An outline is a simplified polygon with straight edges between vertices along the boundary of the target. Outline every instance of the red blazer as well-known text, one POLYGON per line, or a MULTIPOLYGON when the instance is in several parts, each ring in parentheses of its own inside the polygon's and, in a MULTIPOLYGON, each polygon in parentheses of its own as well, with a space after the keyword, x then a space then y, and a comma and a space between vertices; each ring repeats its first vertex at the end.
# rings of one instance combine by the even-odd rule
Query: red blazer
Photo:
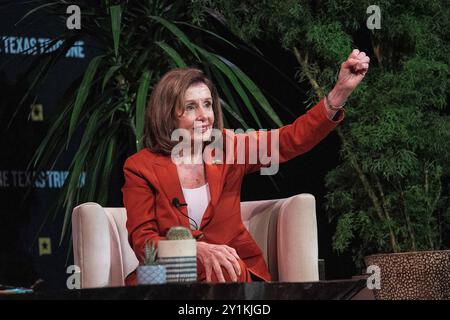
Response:
MULTIPOLYGON (((143 251, 144 245, 147 240, 157 241, 163 238, 170 227, 177 225, 182 225, 189 229, 189 224, 187 208, 183 206, 179 208, 186 216, 181 215, 171 202, 176 197, 181 203, 185 202, 178 176, 176 166, 172 161, 170 156, 153 153, 147 149, 143 149, 126 160, 124 167, 125 183, 122 189, 124 202, 127 212, 127 226, 130 243, 139 260, 143 262, 143 251)), ((199 232, 193 232, 198 241, 204 241, 214 244, 225 244, 236 249, 237 253, 246 265, 250 272, 266 281, 270 281, 271 277, 262 255, 261 251, 241 221, 240 202, 241 183, 245 174, 261 169, 261 164, 229 164, 223 163, 205 164, 206 178, 209 185, 211 199, 202 219, 199 232)), ((339 114, 337 121, 328 120, 323 100, 304 115, 299 117, 294 123, 279 128, 279 158, 280 164, 310 150, 332 131, 343 118, 343 113, 339 114)), ((236 152, 236 135, 227 131, 226 142, 232 142, 224 152, 236 152)), ((261 134, 257 131, 252 134, 246 134, 246 159, 248 159, 248 144, 250 140, 258 138, 261 134)), ((134 274, 127 278, 127 284, 134 282, 134 274)))

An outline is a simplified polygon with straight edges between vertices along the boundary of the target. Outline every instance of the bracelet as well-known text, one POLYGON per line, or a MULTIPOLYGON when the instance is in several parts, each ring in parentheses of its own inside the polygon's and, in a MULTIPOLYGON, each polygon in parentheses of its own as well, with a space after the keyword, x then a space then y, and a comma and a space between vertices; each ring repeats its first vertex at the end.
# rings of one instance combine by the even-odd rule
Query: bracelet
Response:
POLYGON ((328 95, 325 96, 325 97, 328 107, 333 111, 337 111, 342 110, 345 105, 346 102, 345 102, 340 106, 335 106, 329 103, 328 95))

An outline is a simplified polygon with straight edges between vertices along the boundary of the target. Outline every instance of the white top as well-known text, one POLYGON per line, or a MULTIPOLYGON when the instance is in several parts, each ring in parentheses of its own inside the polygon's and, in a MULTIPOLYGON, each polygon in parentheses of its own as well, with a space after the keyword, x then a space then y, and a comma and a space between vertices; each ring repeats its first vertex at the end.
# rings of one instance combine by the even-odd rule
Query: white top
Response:
POLYGON ((183 194, 187 205, 188 211, 188 216, 194 220, 199 228, 200 228, 202 218, 210 201, 210 193, 208 183, 197 188, 188 189, 182 187, 183 194))

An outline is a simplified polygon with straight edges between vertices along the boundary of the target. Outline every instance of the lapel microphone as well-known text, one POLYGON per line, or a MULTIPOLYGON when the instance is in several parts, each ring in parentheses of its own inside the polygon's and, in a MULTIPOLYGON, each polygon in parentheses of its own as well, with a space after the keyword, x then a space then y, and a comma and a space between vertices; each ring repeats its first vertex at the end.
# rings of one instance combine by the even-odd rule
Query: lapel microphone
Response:
POLYGON ((185 203, 180 203, 179 199, 177 198, 173 198, 172 201, 173 206, 174 206, 178 209, 183 206, 187 206, 187 204, 185 203))
POLYGON ((199 230, 199 227, 195 220, 190 217, 189 216, 184 214, 180 209, 180 207, 185 206, 189 206, 185 203, 180 203, 179 199, 177 198, 173 198, 172 201, 172 205, 176 208, 177 208, 180 213, 184 216, 188 218, 188 219, 192 221, 193 222, 190 222, 191 227, 195 228, 193 229, 195 230, 199 230))

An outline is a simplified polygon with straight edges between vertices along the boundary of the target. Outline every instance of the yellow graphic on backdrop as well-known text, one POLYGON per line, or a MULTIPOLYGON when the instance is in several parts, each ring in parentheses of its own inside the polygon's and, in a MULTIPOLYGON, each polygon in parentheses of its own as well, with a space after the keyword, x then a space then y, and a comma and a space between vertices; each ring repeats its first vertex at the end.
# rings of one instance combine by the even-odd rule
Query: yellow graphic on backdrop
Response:
POLYGON ((31 111, 30 113, 32 122, 33 121, 44 121, 43 109, 43 105, 41 104, 35 104, 31 105, 31 111))
POLYGON ((51 239, 48 237, 40 237, 38 241, 39 241, 39 254, 40 256, 45 255, 49 255, 52 253, 51 246, 51 239))

